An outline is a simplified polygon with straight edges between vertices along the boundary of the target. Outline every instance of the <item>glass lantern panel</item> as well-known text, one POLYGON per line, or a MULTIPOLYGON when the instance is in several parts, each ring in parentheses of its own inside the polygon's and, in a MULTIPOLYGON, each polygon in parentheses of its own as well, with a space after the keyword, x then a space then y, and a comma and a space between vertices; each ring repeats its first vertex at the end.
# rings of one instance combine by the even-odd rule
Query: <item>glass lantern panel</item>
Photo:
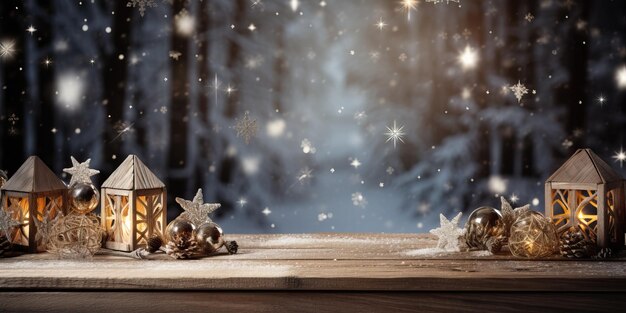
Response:
POLYGON ((560 231, 570 226, 571 210, 569 206, 569 197, 571 192, 568 190, 552 190, 552 218, 556 226, 560 231))
POLYGON ((131 233, 132 218, 129 203, 129 197, 127 196, 105 194, 105 224, 105 229, 108 235, 108 241, 124 243, 130 243, 132 239, 131 233))
POLYGON ((136 220, 136 236, 138 244, 146 244, 149 237, 153 235, 162 235, 163 223, 163 218, 162 214, 163 210, 162 198, 162 194, 156 194, 152 195, 142 195, 137 197, 136 209, 137 213, 136 220))
POLYGON ((609 227, 609 234, 610 242, 615 243, 618 241, 617 236, 618 236, 616 223, 618 219, 617 218, 617 214, 615 205, 616 201, 616 192, 619 191, 614 189, 607 192, 606 197, 606 206, 608 215, 609 227))
POLYGON ((576 194, 578 206, 576 210, 575 214, 578 224, 582 227, 588 228, 594 235, 597 235, 596 231, 597 225, 597 212, 598 202, 597 191, 589 190, 577 190, 576 194))

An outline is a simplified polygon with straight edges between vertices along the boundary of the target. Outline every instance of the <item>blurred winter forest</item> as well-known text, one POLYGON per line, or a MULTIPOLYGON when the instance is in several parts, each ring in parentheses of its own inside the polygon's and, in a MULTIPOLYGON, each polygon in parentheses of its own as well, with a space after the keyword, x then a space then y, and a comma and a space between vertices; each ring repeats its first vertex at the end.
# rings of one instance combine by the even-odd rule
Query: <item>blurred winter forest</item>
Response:
POLYGON ((177 196, 190 199, 198 188, 203 188, 205 201, 223 203, 214 218, 228 232, 423 232, 438 222, 439 212, 448 216, 484 205, 499 206, 499 195, 543 211, 543 180, 578 148, 589 147, 619 170, 625 158, 622 148, 625 124, 626 76, 626 1, 556 0, 500 1, 461 0, 457 2, 347 0, 198 0, 148 1, 4 0, 0 2, 0 167, 11 175, 29 155, 38 155, 66 181, 61 169, 71 166, 70 155, 81 161, 91 157, 91 167, 102 171, 93 180, 99 186, 128 154, 136 154, 167 184, 170 221, 182 210, 172 200, 177 196), (511 87, 519 82, 528 89, 518 101, 511 87), (246 116, 253 122, 250 128, 239 129, 246 116))

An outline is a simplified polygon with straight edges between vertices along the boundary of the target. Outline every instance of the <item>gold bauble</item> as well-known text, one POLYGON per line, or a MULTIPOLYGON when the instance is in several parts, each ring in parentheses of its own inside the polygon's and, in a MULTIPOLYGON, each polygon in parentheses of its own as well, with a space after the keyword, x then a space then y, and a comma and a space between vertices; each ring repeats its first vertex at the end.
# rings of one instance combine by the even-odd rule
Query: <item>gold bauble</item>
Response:
POLYGON ((509 248, 513 256, 531 258, 537 258, 550 256, 558 251, 559 241, 556 229, 553 223, 547 218, 540 213, 535 211, 530 212, 518 218, 512 225, 510 231, 509 244, 509 248))
POLYGON ((466 243, 469 248, 488 250, 494 253, 499 251, 506 239, 505 234, 505 226, 500 212, 494 208, 490 207, 480 207, 472 212, 469 217, 465 227, 466 232, 465 237, 466 243))
POLYGON ((75 212, 79 214, 85 214, 90 212, 94 210, 98 205, 100 197, 99 191, 95 187, 94 185, 87 183, 74 183, 70 188, 69 194, 71 209, 75 212))
POLYGON ((224 245, 223 232, 220 226, 213 222, 206 222, 197 227, 195 236, 199 247, 203 252, 207 254, 215 252, 219 249, 224 245))
POLYGON ((189 247, 194 239, 195 225, 186 219, 179 217, 169 223, 166 229, 166 240, 172 243, 179 249, 185 249, 189 247))

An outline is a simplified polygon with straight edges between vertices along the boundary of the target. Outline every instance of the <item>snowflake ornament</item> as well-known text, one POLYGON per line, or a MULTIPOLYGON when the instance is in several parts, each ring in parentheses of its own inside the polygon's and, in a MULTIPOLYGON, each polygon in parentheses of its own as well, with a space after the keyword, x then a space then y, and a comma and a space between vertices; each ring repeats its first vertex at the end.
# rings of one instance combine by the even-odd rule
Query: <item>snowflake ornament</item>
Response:
POLYGON ((430 233, 436 235, 438 238, 437 248, 442 249, 446 251, 453 251, 458 252, 461 248, 459 242, 459 238, 465 234, 465 229, 458 227, 459 222, 462 215, 462 212, 457 215, 451 220, 449 220, 442 214, 440 214, 440 227, 430 230, 430 233))
POLYGON ((10 213, 3 209, 0 209, 0 234, 4 234, 5 236, 9 237, 13 229, 13 228, 23 225, 17 221, 15 221, 12 217, 10 213))
POLYGON ((527 89, 525 85, 521 84, 521 83, 518 79, 518 83, 509 87, 510 89, 514 94, 519 104, 521 101, 522 97, 526 94, 528 94, 529 90, 527 89))
POLYGON ((75 185, 73 184, 80 183, 91 184, 91 179, 90 177, 99 173, 100 171, 89 168, 91 159, 87 159, 85 162, 79 163, 72 155, 71 157, 72 167, 63 169, 63 171, 71 175, 70 186, 75 185))
POLYGON ((131 0, 129 1, 128 1, 126 6, 129 7, 138 7, 139 13, 142 18, 145 14, 146 9, 150 7, 152 8, 157 7, 157 5, 154 0, 131 0))
POLYGON ((251 138, 256 136, 258 129, 257 123, 255 119, 250 118, 249 111, 246 111, 243 118, 237 119, 234 128, 237 133, 237 137, 242 137, 247 145, 251 139, 251 138))
POLYGON ((198 189, 198 190, 192 201, 186 200, 178 197, 174 200, 182 207, 184 211, 180 216, 187 219, 192 223, 197 226, 201 225, 202 223, 211 221, 208 215, 222 206, 218 203, 204 203, 204 201, 202 193, 202 189, 198 189))

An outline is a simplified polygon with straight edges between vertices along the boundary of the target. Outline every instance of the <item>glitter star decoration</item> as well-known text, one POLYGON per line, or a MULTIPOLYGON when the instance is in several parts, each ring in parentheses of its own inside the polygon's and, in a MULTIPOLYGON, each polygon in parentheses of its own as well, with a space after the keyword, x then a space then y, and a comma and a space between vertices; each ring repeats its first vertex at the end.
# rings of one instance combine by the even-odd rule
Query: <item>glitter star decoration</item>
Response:
POLYGON ((127 7, 138 7, 139 12, 141 17, 143 17, 147 8, 151 7, 153 8, 157 6, 154 0, 131 0, 127 2, 127 7))
MULTIPOLYGON (((528 204, 524 205, 524 206, 513 209, 510 203, 503 197, 501 197, 501 206, 502 220, 504 223, 507 233, 513 223, 521 216, 527 214, 530 210, 530 205, 528 204)), ((513 196, 510 197, 513 198, 513 196)))
POLYGON ((386 126, 387 130, 388 131, 384 134, 388 137, 387 138, 386 142, 393 141, 393 145, 395 150, 398 141, 404 143, 403 138, 405 134, 403 130, 405 126, 402 126, 398 127, 396 122, 394 119, 393 126, 393 127, 386 126))
POLYGON ((234 128, 237 134, 237 137, 243 138, 246 144, 249 144, 251 138, 256 136, 258 129, 257 123, 255 119, 250 118, 248 110, 246 111, 243 118, 237 119, 234 128))
POLYGON ((195 225, 200 225, 205 222, 211 221, 208 215, 222 206, 218 203, 204 203, 204 201, 202 193, 202 189, 198 189, 198 190, 192 201, 186 200, 178 197, 174 200, 183 208, 184 212, 180 216, 187 219, 195 225))
POLYGON ((438 238, 437 248, 442 249, 446 251, 460 251, 460 243, 459 238, 465 234, 465 229, 457 227, 459 223, 462 213, 460 213, 451 220, 449 220, 442 214, 440 214, 440 227, 430 230, 430 233, 436 235, 438 238))
POLYGON ((518 83, 509 87, 510 89, 514 94, 519 103, 520 103, 522 98, 526 93, 527 95, 529 90, 528 90, 525 85, 521 84, 521 83, 518 79, 518 83))
POLYGON ((13 228, 17 227, 21 225, 18 221, 13 220, 13 219, 10 213, 3 209, 0 209, 0 234, 3 234, 9 237, 11 232, 12 232, 13 228))
POLYGON ((87 159, 86 161, 81 163, 76 160, 72 155, 71 157, 72 167, 63 169, 63 171, 71 175, 70 186, 75 185, 73 184, 80 183, 91 184, 91 179, 90 177, 99 173, 99 171, 94 169, 89 168, 91 159, 87 159))

